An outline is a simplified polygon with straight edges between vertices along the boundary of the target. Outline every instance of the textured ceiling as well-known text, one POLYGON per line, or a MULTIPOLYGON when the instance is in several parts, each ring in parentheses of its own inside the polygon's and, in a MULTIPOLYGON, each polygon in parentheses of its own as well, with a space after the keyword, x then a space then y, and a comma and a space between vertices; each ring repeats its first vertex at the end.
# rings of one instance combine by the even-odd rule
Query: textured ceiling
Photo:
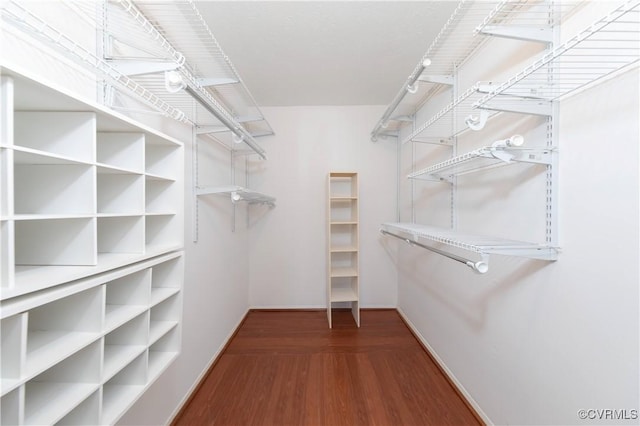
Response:
POLYGON ((446 1, 204 1, 195 3, 224 51, 231 60, 259 105, 268 106, 333 105, 386 105, 391 101, 455 8, 456 2, 446 1))

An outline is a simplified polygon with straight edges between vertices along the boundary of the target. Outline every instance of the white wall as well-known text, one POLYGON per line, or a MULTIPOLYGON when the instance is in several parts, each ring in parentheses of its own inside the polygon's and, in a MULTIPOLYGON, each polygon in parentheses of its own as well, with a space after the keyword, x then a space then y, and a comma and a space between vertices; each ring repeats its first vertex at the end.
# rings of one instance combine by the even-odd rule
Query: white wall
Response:
POLYGON ((396 273, 393 265, 378 237, 380 223, 394 219, 396 214, 396 147, 393 141, 370 142, 369 133, 385 108, 360 106, 328 107, 276 107, 262 108, 277 135, 267 139, 269 160, 262 166, 255 163, 250 185, 255 189, 277 197, 277 207, 254 222, 250 232, 250 306, 262 308, 298 307, 305 308, 326 307, 326 179, 329 171, 355 171, 359 173, 360 231, 360 283, 361 307, 396 307, 396 273))
MULTIPOLYGON (((447 258, 397 242, 388 242, 394 257, 398 257, 398 307, 489 423, 504 424, 594 424, 594 420, 580 420, 579 409, 602 409, 639 410, 639 260, 638 194, 639 125, 638 68, 563 101, 560 113, 560 160, 559 229, 562 251, 556 263, 492 255, 489 272, 482 276, 447 258)), ((544 174, 534 168, 517 166, 470 175, 459 181, 457 218, 461 229, 519 239, 539 235, 538 241, 544 241, 544 187, 544 174)), ((415 184, 417 222, 447 226, 449 211, 447 189, 426 187, 434 183, 415 184)), ((513 114, 491 125, 486 132, 462 140, 460 154, 472 143, 482 143, 518 129, 527 133, 527 143, 537 143, 541 123, 535 119, 520 120, 513 114)), ((429 162, 429 153, 407 145, 402 152, 402 170, 409 170, 412 154, 419 161, 429 162)), ((403 183, 403 220, 411 220, 411 183, 403 183)), ((509 48, 507 42, 497 41, 488 46, 484 58, 493 57, 492 50, 509 48)), ((474 61, 474 69, 466 72, 482 73, 482 64, 474 61)), ((442 154, 432 153, 432 160, 442 154)))

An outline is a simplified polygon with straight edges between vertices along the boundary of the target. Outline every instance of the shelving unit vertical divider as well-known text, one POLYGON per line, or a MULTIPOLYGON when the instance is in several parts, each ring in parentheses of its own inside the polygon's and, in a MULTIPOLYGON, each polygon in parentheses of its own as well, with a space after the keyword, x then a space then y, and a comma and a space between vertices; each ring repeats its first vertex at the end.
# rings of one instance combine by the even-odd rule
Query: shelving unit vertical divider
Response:
POLYGON ((333 308, 346 304, 350 306, 353 317, 357 326, 360 327, 359 276, 359 223, 358 174, 354 172, 329 172, 327 182, 327 255, 327 313, 329 328, 333 326, 332 315, 333 308))

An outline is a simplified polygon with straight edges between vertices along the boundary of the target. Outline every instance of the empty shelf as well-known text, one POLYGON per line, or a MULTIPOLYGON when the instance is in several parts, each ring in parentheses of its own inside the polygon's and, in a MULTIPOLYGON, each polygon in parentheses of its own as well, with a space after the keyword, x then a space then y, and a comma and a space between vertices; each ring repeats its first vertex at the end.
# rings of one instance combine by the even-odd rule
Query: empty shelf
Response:
POLYGON ((211 187, 197 188, 196 193, 198 196, 207 195, 230 195, 232 202, 245 201, 251 204, 258 203, 268 204, 273 207, 275 206, 275 198, 240 186, 224 186, 220 187, 211 187))
POLYGON ((503 104, 510 100, 516 102, 534 98, 550 101, 564 97, 597 80, 640 60, 640 2, 635 0, 626 3, 561 45, 554 49, 508 80, 492 88, 484 97, 477 101, 475 107, 487 109, 500 110, 503 104))
POLYGON ((445 180, 449 181, 451 177, 484 169, 502 165, 512 164, 516 162, 523 162, 550 165, 551 161, 552 150, 548 148, 497 147, 488 146, 457 156, 445 161, 431 166, 408 175, 408 178, 440 181, 445 180))
POLYGON ((381 230, 392 234, 410 242, 425 243, 441 243, 449 246, 483 255, 496 254, 546 260, 557 260, 557 248, 542 244, 505 239, 489 236, 470 234, 454 231, 450 229, 409 223, 385 223, 381 225, 381 230))
POLYGON ((355 291, 351 288, 345 288, 342 287, 338 288, 333 288, 331 291, 331 302, 349 302, 358 300, 358 296, 355 291))

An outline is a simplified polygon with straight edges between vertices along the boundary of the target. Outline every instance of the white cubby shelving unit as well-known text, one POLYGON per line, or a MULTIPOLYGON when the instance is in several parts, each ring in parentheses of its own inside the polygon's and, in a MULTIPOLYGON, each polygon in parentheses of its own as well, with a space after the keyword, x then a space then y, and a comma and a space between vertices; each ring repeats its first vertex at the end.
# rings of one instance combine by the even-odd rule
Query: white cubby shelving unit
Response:
POLYGON ((180 351, 180 327, 183 272, 183 147, 180 142, 92 102, 86 101, 11 67, 3 65, 1 73, 0 214, 1 339, 1 424, 113 424, 170 364, 180 351))
MULTIPOLYGON (((420 124, 415 124, 412 130, 400 143, 421 143, 450 146, 452 154, 449 159, 410 173, 406 176, 414 181, 448 182, 451 186, 451 227, 447 228, 411 223, 383 223, 382 232, 462 262, 481 274, 488 270, 488 255, 495 254, 556 261, 559 249, 557 225, 558 195, 558 102, 566 96, 586 88, 592 83, 637 63, 640 58, 640 2, 634 0, 623 4, 575 36, 560 45, 557 24, 576 6, 571 2, 520 1, 500 3, 482 20, 476 24, 474 34, 509 38, 536 43, 544 43, 546 50, 528 66, 503 82, 481 81, 464 91, 457 90, 455 73, 438 79, 423 76, 430 63, 440 64, 438 44, 440 37, 447 39, 449 33, 469 26, 467 16, 462 11, 475 9, 480 2, 461 2, 434 44, 427 53, 410 78, 412 84, 421 81, 440 84, 438 89, 431 87, 425 99, 439 90, 450 90, 452 101, 420 124), (545 170, 545 194, 540 198, 546 200, 544 241, 539 243, 524 242, 458 231, 455 216, 458 176, 499 166, 533 162, 545 170), (546 122, 546 135, 525 148, 496 143, 457 155, 458 136, 464 136, 482 140, 482 129, 488 121, 502 112, 542 117, 546 122), (471 259, 463 253, 472 253, 475 258, 471 259)), ((392 120, 390 115, 400 104, 408 87, 404 87, 372 132, 372 136, 399 136, 398 126, 414 120, 392 120), (384 130, 391 121, 397 130, 384 130)), ((464 39, 468 48, 454 49, 443 55, 443 60, 455 71, 481 42, 464 39), (462 52, 459 56, 450 52, 462 52)), ((414 113, 423 103, 415 104, 414 113)))
POLYGON ((332 328, 332 311, 333 307, 344 304, 350 305, 351 311, 357 326, 360 327, 359 296, 359 247, 358 174, 354 172, 329 172, 327 179, 327 305, 327 312, 329 328, 332 328))

